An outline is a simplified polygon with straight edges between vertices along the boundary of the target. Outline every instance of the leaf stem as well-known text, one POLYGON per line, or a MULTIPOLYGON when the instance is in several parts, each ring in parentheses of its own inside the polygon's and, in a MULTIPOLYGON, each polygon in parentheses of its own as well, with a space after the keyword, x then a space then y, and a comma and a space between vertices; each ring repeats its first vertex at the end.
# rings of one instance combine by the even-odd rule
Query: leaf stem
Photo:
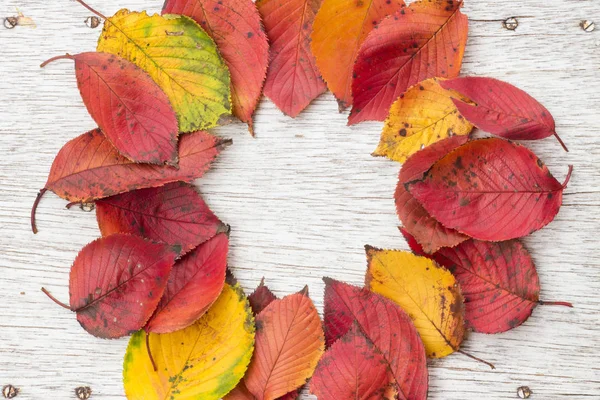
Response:
POLYGON ((99 17, 104 19, 105 20, 109 19, 101 13, 97 11, 88 5, 82 0, 75 0, 87 9, 98 16, 99 17))
POLYGON ((573 308, 573 304, 569 302, 559 301, 545 301, 539 300, 538 303, 540 305, 560 306, 564 306, 566 307, 573 308))
POLYGON ((70 307, 64 303, 55 298, 54 296, 49 293, 50 292, 43 287, 41 289, 44 294, 45 294, 53 301, 57 304, 64 308, 69 310, 72 311, 71 307, 70 307))
POLYGON ((30 220, 31 218, 31 225, 33 233, 36 234, 38 232, 36 224, 36 211, 40 201, 44 194, 47 190, 48 189, 44 188, 39 191, 32 207, 30 220))
POLYGON ((68 59, 73 60, 74 58, 73 56, 67 53, 65 55, 57 56, 51 58, 47 60, 40 65, 41 68, 45 67, 45 66, 54 61, 62 59, 68 59))
POLYGON ((569 151, 565 144, 556 132, 555 130, 553 134, 563 148, 566 152, 570 152, 569 151))
POLYGON ((472 359, 485 364, 491 367, 491 369, 495 369, 495 366, 491 363, 479 358, 472 355, 460 349, 456 351, 472 359))
POLYGON ((571 177, 571 175, 573 171, 573 165, 569 165, 569 169, 566 177, 564 183, 563 181, 562 188, 564 189, 567 185, 571 177))
POLYGON ((145 332, 146 337, 145 339, 147 351, 148 355, 152 365, 154 371, 156 372, 157 370, 157 368, 151 352, 149 340, 150 332, 145 332))

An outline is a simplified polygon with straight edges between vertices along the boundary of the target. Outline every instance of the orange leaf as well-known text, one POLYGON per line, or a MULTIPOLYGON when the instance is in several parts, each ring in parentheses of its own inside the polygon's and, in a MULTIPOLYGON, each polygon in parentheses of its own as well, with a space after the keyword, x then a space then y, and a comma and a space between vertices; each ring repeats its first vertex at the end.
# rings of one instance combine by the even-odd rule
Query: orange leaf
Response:
POLYGON ((352 70, 361 45, 367 36, 382 19, 404 6, 404 2, 400 0, 325 0, 316 16, 311 37, 311 48, 316 58, 317 65, 329 88, 337 98, 341 110, 352 104, 352 70))
POLYGON ((354 78, 352 89, 354 100, 353 107, 349 120, 349 125, 368 120, 383 120, 388 115, 388 111, 392 103, 411 86, 423 80, 433 77, 445 77, 452 78, 459 75, 468 33, 468 19, 460 10, 462 2, 450 0, 417 1, 382 21, 369 35, 362 45, 354 67, 354 78))
POLYGON ((324 335, 320 318, 314 305, 306 293, 302 292, 287 296, 280 300, 275 300, 256 317, 256 328, 255 351, 245 379, 246 388, 259 400, 271 400, 286 394, 304 384, 314 371, 324 349, 324 335))

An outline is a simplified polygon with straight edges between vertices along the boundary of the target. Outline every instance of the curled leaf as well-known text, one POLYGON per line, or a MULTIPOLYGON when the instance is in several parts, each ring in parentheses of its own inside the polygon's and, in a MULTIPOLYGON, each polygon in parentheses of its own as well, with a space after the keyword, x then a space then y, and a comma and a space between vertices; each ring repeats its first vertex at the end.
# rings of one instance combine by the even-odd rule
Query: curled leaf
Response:
POLYGON ((551 175, 547 167, 527 148, 496 137, 468 142, 435 163, 422 179, 407 184, 408 190, 433 217, 445 226, 480 240, 499 241, 525 236, 551 222, 562 204, 562 195, 571 171, 562 185, 551 175))
POLYGON ((149 15, 145 12, 131 12, 124 8, 106 20, 98 42, 97 51, 118 55, 132 62, 148 73, 167 95, 179 119, 180 131, 186 132, 213 127, 222 115, 231 113, 230 94, 230 77, 227 67, 221 58, 214 42, 190 17, 171 15, 149 15))
POLYGON ((56 59, 69 58, 74 59, 78 87, 87 110, 103 132, 120 153, 132 161, 159 164, 167 163, 173 165, 177 163, 177 137, 179 131, 177 117, 166 95, 147 73, 134 64, 113 54, 97 52, 88 52, 72 56, 68 55, 54 58, 45 62, 42 66, 56 59))
POLYGON ((195 20, 215 41, 222 56, 229 69, 231 76, 231 94, 233 105, 233 114, 244 122, 248 123, 252 133, 252 116, 260 97, 267 70, 269 46, 263 29, 258 11, 252 0, 231 0, 224 2, 220 0, 166 0, 163 9, 163 14, 178 14, 185 15, 195 20))
POLYGON ((131 400, 195 399, 210 400, 217 400, 233 389, 244 374, 252 356, 254 337, 254 326, 250 309, 240 288, 225 285, 221 294, 215 303, 202 318, 189 327, 172 333, 157 334, 140 331, 131 337, 125 356, 123 367, 123 381, 127 398, 131 400))
POLYGON ((410 87, 423 80, 434 77, 457 77, 460 71, 468 33, 468 18, 459 11, 463 1, 451 0, 423 0, 414 2, 398 11, 392 16, 386 18, 371 32, 362 45, 354 67, 354 78, 352 86, 354 101, 348 123, 353 124, 367 120, 384 120, 392 103, 410 87))
POLYGON ((202 316, 211 306, 220 294, 224 284, 228 250, 228 237, 224 234, 219 234, 196 248, 176 263, 172 269, 163 295, 154 313, 145 327, 146 331, 157 333, 167 333, 188 327, 202 316))
POLYGON ((423 341, 428 356, 436 358, 444 357, 458 350, 463 340, 464 334, 464 305, 462 295, 454 277, 450 272, 436 264, 428 258, 417 256, 409 252, 393 250, 382 250, 367 246, 368 271, 366 277, 366 285, 372 290, 390 299, 396 303, 410 315, 423 341))
POLYGON ((100 230, 103 236, 119 232, 134 234, 153 240, 181 246, 184 253, 215 236, 218 232, 226 230, 226 226, 215 216, 192 185, 182 182, 174 182, 161 187, 136 190, 96 201, 96 214, 100 230))
POLYGON ((411 87, 392 104, 381 135, 381 140, 373 155, 378 156, 385 156, 395 161, 404 162, 409 156, 430 145, 446 138, 456 135, 468 135, 474 127, 460 115, 452 100, 457 97, 464 101, 469 101, 455 92, 443 89, 436 78, 432 78, 411 87))

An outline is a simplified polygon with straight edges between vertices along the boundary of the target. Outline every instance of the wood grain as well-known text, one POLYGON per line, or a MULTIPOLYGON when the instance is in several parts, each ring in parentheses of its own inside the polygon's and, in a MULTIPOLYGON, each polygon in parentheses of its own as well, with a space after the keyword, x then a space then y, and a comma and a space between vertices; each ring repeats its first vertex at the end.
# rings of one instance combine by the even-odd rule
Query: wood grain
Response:
MULTIPOLYGON (((525 241, 537 265, 542 286, 542 299, 572 301, 576 308, 539 307, 522 327, 500 335, 470 334, 463 349, 497 365, 494 371, 459 354, 430 362, 430 400, 515 399, 517 387, 527 385, 534 391, 533 399, 600 399, 600 347, 600 255, 598 243, 600 219, 600 144, 598 122, 600 107, 600 29, 587 34, 578 25, 581 19, 600 20, 599 0, 470 0, 463 9, 471 20, 463 73, 496 77, 521 87, 542 102, 554 115, 559 133, 571 151, 566 154, 553 138, 530 144, 560 181, 571 163, 576 167, 557 220, 525 241), (522 16, 517 31, 505 31, 500 20, 512 16, 522 16)), ((93 213, 64 209, 65 202, 50 193, 38 208, 38 236, 30 233, 29 211, 38 189, 44 185, 54 155, 67 140, 95 127, 78 94, 72 63, 56 63, 41 71, 38 64, 52 56, 93 50, 101 28, 90 29, 83 23, 90 13, 71 0, 7 0, 0 5, 0 17, 16 15, 15 6, 37 23, 37 28, 0 29, 1 83, 0 127, 0 386, 10 383, 22 389, 18 399, 73 399, 75 386, 90 385, 93 399, 123 399, 121 366, 127 340, 105 341, 92 337, 79 327, 74 315, 50 302, 39 289, 44 285, 59 298, 68 300, 68 269, 79 249, 99 235, 93 213)), ((222 220, 232 225, 230 264, 246 290, 256 286, 262 276, 278 295, 293 293, 307 283, 317 306, 322 311, 323 274, 360 285, 366 268, 363 246, 407 248, 398 232, 393 197, 399 164, 370 156, 378 141, 382 123, 365 123, 349 128, 332 95, 324 94, 296 119, 285 117, 269 102, 263 99, 255 119, 256 139, 251 138, 242 123, 216 129, 217 133, 235 140, 209 173, 197 183, 211 208, 222 220)), ((160 10, 162 0, 90 0, 90 4, 108 16, 120 8, 160 10)))

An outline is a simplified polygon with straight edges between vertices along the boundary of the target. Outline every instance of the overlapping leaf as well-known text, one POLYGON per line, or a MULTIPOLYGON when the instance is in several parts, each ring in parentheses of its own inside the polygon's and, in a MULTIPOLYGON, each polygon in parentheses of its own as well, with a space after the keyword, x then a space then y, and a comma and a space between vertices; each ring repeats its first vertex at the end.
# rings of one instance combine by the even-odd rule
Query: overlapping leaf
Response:
POLYGON ((311 37, 311 49, 316 58, 317 65, 330 90, 337 99, 341 110, 352 104, 352 74, 355 61, 361 45, 367 36, 384 17, 393 13, 404 5, 403 0, 324 0, 316 16, 311 37))
POLYGON ((450 272, 436 264, 428 258, 417 256, 409 252, 393 250, 382 250, 366 246, 368 265, 366 284, 370 289, 392 300, 410 315, 423 341, 428 356, 436 358, 444 357, 458 350, 464 336, 464 305, 462 295, 454 277, 450 272))
POLYGON ((256 4, 260 12, 270 43, 270 62, 264 87, 264 92, 282 112, 292 117, 296 116, 315 98, 326 90, 325 84, 322 80, 315 64, 314 57, 310 50, 310 34, 315 15, 321 4, 321 0, 258 0, 256 4))
POLYGON ((382 120, 387 116, 389 108, 394 101, 411 86, 423 80, 434 77, 456 77, 459 73, 466 44, 468 29, 468 21, 466 16, 460 12, 462 1, 452 0, 440 0, 426 1, 412 2, 409 7, 403 8, 381 22, 368 36, 362 45, 353 70, 354 76, 352 91, 354 99, 352 111, 349 117, 349 124, 353 124, 366 120, 382 120))
POLYGON ((149 242, 139 237, 122 234, 116 234, 92 242, 84 247, 76 258, 71 269, 69 286, 70 296, 70 309, 77 313, 77 319, 84 329, 95 336, 103 338, 118 338, 129 334, 141 328, 151 316, 161 297, 167 283, 167 278, 179 251, 171 246, 149 242))
POLYGON ((87 110, 106 136, 122 155, 133 161, 159 164, 166 163, 177 164, 177 137, 179 131, 177 117, 166 95, 146 72, 123 58, 107 53, 88 52, 72 56, 61 56, 47 61, 42 66, 56 59, 69 58, 74 60, 78 87, 87 110))
POLYGON ((260 283, 256 290, 248 296, 249 303, 255 316, 257 315, 272 302, 278 298, 271 292, 271 291, 264 283, 264 277, 260 283))
POLYGON ((444 140, 437 142, 410 156, 403 165, 399 174, 399 179, 394 196, 397 213, 406 230, 411 233, 427 253, 431 253, 442 247, 452 247, 469 238, 453 229, 445 227, 429 214, 410 193, 406 190, 405 185, 409 182, 422 178, 432 164, 454 149, 467 142, 468 136, 453 136, 444 140))
POLYGON ((391 372, 397 386, 400 398, 411 400, 423 400, 427 398, 428 384, 428 375, 426 363, 426 356, 422 341, 410 318, 398 305, 383 297, 364 288, 359 288, 324 277, 325 285, 325 305, 324 314, 326 341, 329 346, 333 345, 335 341, 345 335, 356 321, 361 330, 383 356, 387 366, 391 372))
POLYGON ((225 281, 225 273, 227 265, 228 239, 226 235, 221 233, 196 248, 173 266, 163 295, 154 313, 148 322, 145 328, 148 332, 161 333, 167 333, 188 327, 201 317, 215 301, 221 292, 225 281))
POLYGON ((202 318, 187 328, 172 333, 162 334, 146 333, 141 331, 132 336, 124 359, 123 372, 123 380, 127 398, 131 400, 195 399, 210 400, 217 400, 233 389, 245 372, 252 356, 254 339, 254 327, 252 315, 246 299, 240 288, 225 285, 221 294, 215 303, 202 318))
POLYGON ((430 214, 445 226, 480 240, 500 241, 524 236, 548 224, 557 213, 562 203, 562 194, 568 180, 562 185, 551 175, 547 167, 527 148, 505 140, 496 138, 474 140, 465 144, 435 163, 423 178, 408 184, 408 189, 430 214))
POLYGON ((158 241, 181 246, 184 253, 189 251, 216 235, 219 231, 223 232, 228 229, 212 212, 192 185, 182 182, 175 182, 161 187, 142 189, 110 197, 96 202, 96 213, 99 227, 103 237, 118 232, 134 234, 158 241))
POLYGON ((384 357, 362 333, 355 324, 349 332, 331 346, 320 360, 310 384, 310 390, 320 400, 358 399, 368 400, 385 399, 384 394, 390 383, 390 377, 384 357))
POLYGON ((453 102, 454 98, 459 98, 463 101, 468 101, 468 99, 450 90, 443 89, 436 78, 431 78, 412 87, 392 104, 381 135, 381 140, 373 155, 378 156, 385 156, 395 161, 404 162, 407 158, 421 149, 446 138, 456 135, 468 135, 474 127, 461 116, 453 102))
POLYGON ((32 228, 35 233, 35 210, 43 193, 49 189, 62 198, 75 202, 89 202, 136 189, 160 186, 175 181, 184 181, 189 182, 203 175, 222 148, 231 142, 217 138, 203 131, 196 132, 182 136, 179 145, 179 168, 134 163, 119 154, 98 128, 68 142, 58 153, 52 165, 45 187, 40 192, 32 209, 32 228))
POLYGON ((562 146, 566 149, 566 147, 555 131, 555 122, 549 111, 541 104, 531 96, 522 90, 510 84, 493 78, 477 77, 462 77, 440 83, 444 88, 454 90, 468 97, 473 103, 466 102, 459 98, 454 98, 453 101, 460 112, 465 118, 481 129, 499 136, 513 140, 531 140, 542 139, 552 135, 556 136, 562 146))
POLYGON ((244 122, 248 123, 252 133, 252 116, 260 97, 267 70, 269 48, 257 8, 252 0, 229 0, 224 2, 220 0, 166 0, 163 9, 163 14, 182 14, 194 19, 215 41, 224 60, 229 68, 231 76, 231 93, 233 105, 233 114, 244 122))
POLYGON ((118 55, 134 63, 148 73, 167 95, 173 108, 178 115, 180 130, 186 132, 213 127, 222 115, 231 113, 230 94, 230 77, 227 67, 221 58, 214 42, 192 19, 184 16, 166 15, 149 15, 145 12, 133 12, 123 9, 105 21, 104 27, 99 39, 97 50, 118 55))
POLYGON ((303 291, 271 302, 256 318, 257 331, 256 336, 255 352, 247 373, 244 379, 248 391, 254 395, 257 400, 273 400, 294 390, 306 382, 313 372, 324 350, 324 336, 320 318, 307 292, 303 291))

